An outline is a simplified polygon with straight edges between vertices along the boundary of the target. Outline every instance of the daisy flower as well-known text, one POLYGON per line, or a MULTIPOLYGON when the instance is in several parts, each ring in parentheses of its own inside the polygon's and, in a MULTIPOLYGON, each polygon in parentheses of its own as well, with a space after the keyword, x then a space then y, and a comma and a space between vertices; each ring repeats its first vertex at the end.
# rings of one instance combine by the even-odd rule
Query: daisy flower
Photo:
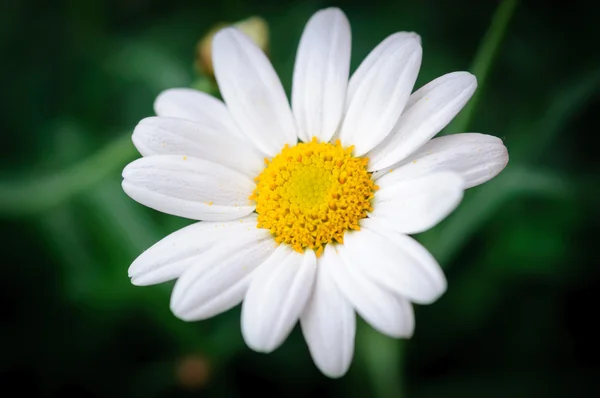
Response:
POLYGON ((143 157, 130 163, 123 171, 123 189, 131 198, 157 211, 199 221, 164 238, 139 256, 128 271, 134 285, 150 285, 176 279, 170 306, 176 316, 189 322, 210 318, 242 303, 241 330, 248 347, 260 352, 271 352, 281 345, 298 321, 315 365, 326 375, 337 378, 347 372, 353 356, 357 314, 379 332, 399 339, 413 335, 414 321, 412 303, 427 304, 436 300, 447 289, 444 274, 431 254, 409 235, 432 228, 458 205, 465 189, 488 181, 504 168, 509 158, 500 138, 474 133, 458 134, 432 139, 461 109, 476 90, 476 77, 466 72, 449 73, 411 93, 420 67, 422 51, 419 35, 402 31, 389 36, 370 53, 349 79, 351 36, 348 20, 340 9, 329 8, 313 14, 302 33, 295 64, 291 105, 269 60, 249 38, 234 28, 225 28, 215 35, 212 48, 215 74, 224 102, 198 91, 183 88, 166 90, 155 101, 156 116, 141 120, 133 134, 133 142, 143 157))

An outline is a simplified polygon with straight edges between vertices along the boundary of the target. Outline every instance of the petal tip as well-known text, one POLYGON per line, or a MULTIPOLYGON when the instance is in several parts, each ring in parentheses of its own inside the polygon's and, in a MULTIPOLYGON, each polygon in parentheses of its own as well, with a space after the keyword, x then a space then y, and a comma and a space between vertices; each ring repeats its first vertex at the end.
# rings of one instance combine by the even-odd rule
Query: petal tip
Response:
POLYGON ((420 46, 422 43, 422 39, 420 35, 418 33, 414 32, 410 31, 412 32, 406 32, 407 34, 408 35, 416 40, 420 46))
MULTIPOLYGON (((168 111, 171 106, 172 102, 183 95, 186 95, 190 93, 199 93, 198 91, 191 88, 181 87, 177 87, 175 88, 171 88, 164 90, 158 94, 154 101, 153 105, 154 113, 159 117, 163 115, 167 116, 169 113, 168 111)), ((150 119, 154 117, 149 117, 142 120, 143 123, 146 119, 150 119)))
POLYGON ((404 40, 411 39, 415 41, 420 47, 421 45, 421 36, 415 32, 410 31, 403 31, 401 32, 397 32, 388 37, 390 38, 388 39, 395 40, 404 40))
POLYGON ((502 144, 500 144, 501 147, 500 152, 501 152, 499 156, 498 157, 498 162, 496 166, 491 170, 491 174, 488 180, 493 178, 500 174, 506 167, 508 165, 510 157, 509 156, 508 150, 506 146, 502 144))
POLYGON ((146 147, 145 142, 147 139, 147 130, 149 123, 143 123, 145 119, 138 123, 133 132, 131 138, 132 142, 134 146, 142 156, 148 156, 154 153, 153 151, 146 147))
POLYGON ((154 263, 146 255, 149 251, 144 251, 133 261, 128 269, 128 278, 132 279, 132 283, 136 284, 147 272, 146 272, 150 267, 149 266, 154 263))
POLYGON ((437 286, 433 286, 434 293, 426 299, 421 300, 417 301, 413 301, 417 304, 424 305, 430 305, 434 303, 440 299, 445 293, 447 289, 447 282, 445 277, 438 280, 439 284, 437 286))
POLYGON ((132 276, 130 274, 130 281, 132 285, 137 286, 148 286, 153 284, 145 281, 142 275, 132 276))
POLYGON ((465 84, 463 85, 467 88, 472 88, 474 92, 478 85, 477 77, 473 74, 467 71, 462 71, 460 72, 456 72, 455 75, 459 78, 463 80, 464 80, 465 84))
POLYGON ((124 167, 122 172, 121 175, 123 179, 122 183, 121 181, 122 189, 127 193, 126 187, 128 184, 127 178, 129 177, 131 170, 131 166, 130 168, 131 163, 124 167))
POLYGON ((327 377, 333 379, 338 379, 344 376, 348 371, 348 367, 344 368, 329 370, 330 369, 325 369, 318 367, 319 370, 327 377))
POLYGON ((414 38, 418 44, 421 49, 422 47, 422 39, 420 35, 415 32, 409 32, 409 33, 413 39, 414 38))
POLYGON ((259 336, 255 333, 250 332, 247 328, 244 328, 242 322, 242 336, 245 343, 250 349, 254 351, 259 353, 268 354, 274 351, 281 344, 276 344, 272 341, 268 341, 267 339, 263 338, 265 336, 259 336))
POLYGON ((320 14, 329 14, 340 15, 345 16, 345 14, 340 8, 333 6, 332 6, 320 10, 315 13, 315 15, 320 14))
POLYGON ((325 18, 330 19, 332 23, 339 23, 349 26, 349 22, 346 15, 340 8, 336 7, 329 7, 324 9, 323 9, 314 14, 314 17, 320 16, 321 18, 325 18))
POLYGON ((230 26, 223 28, 216 33, 213 38, 212 43, 213 47, 217 48, 223 44, 222 42, 224 41, 233 39, 234 40, 247 37, 240 31, 237 28, 230 26))
POLYGON ((171 295, 170 304, 170 309, 173 314, 178 318, 185 321, 189 321, 189 317, 187 317, 187 308, 184 307, 183 302, 183 294, 176 290, 177 284, 171 295))
POLYGON ((508 165, 510 157, 506 146, 502 144, 502 150, 501 148, 502 153, 501 158, 502 160, 500 170, 502 170, 508 165))
POLYGON ((470 87, 474 86, 476 88, 478 83, 477 82, 477 77, 470 72, 466 71, 454 71, 456 72, 451 72, 444 75, 434 80, 442 79, 447 82, 451 81, 455 81, 460 79, 461 83, 460 85, 464 87, 470 87))

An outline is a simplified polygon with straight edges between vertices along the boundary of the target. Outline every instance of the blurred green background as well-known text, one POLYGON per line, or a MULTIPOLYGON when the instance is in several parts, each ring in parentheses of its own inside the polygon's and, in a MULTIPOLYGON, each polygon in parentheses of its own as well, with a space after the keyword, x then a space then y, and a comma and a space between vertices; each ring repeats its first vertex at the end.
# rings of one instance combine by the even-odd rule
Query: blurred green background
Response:
POLYGON ((423 64, 417 87, 446 72, 469 69, 496 10, 498 1, 441 0, 299 1, 74 0, 54 1, 4 1, 0 7, 0 43, 2 87, 0 166, 0 212, 3 256, 0 295, 2 306, 0 377, 3 391, 43 397, 158 397, 341 396, 346 397, 393 396, 394 382, 410 397, 531 397, 600 396, 600 328, 596 322, 600 279, 598 235, 600 63, 600 4, 576 0, 553 6, 545 1, 520 1, 486 80, 480 77, 479 102, 468 130, 497 135, 504 140, 512 159, 504 173, 487 184, 470 190, 458 210, 435 229, 418 237, 443 265, 450 285, 446 294, 434 305, 416 308, 416 336, 408 342, 388 341, 360 325, 354 362, 348 374, 340 380, 327 380, 313 365, 298 328, 281 348, 271 355, 258 355, 244 346, 239 329, 239 308, 207 321, 186 324, 169 313, 170 284, 141 288, 130 285, 126 270, 135 257, 166 234, 190 222, 151 211, 128 198, 120 189, 120 173, 125 164, 138 156, 129 137, 138 120, 151 115, 154 97, 165 88, 190 86, 200 78, 194 68, 194 49, 198 40, 218 22, 234 22, 256 14, 266 19, 271 29, 270 56, 289 94, 296 47, 305 22, 314 11, 333 4, 344 8, 353 29, 353 68, 385 36, 399 30, 414 30, 423 37, 423 64))

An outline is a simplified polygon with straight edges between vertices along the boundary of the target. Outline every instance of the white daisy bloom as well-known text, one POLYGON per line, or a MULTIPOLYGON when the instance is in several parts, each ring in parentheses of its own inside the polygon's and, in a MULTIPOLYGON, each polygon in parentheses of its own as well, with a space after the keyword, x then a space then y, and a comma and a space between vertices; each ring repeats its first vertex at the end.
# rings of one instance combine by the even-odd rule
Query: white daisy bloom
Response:
POLYGON ((249 348, 266 353, 279 347, 298 321, 315 364, 326 375, 337 378, 347 372, 353 356, 357 314, 382 333, 396 338, 412 336, 414 325, 412 303, 427 304, 436 300, 446 290, 446 280, 440 266, 424 247, 407 235, 428 230, 449 214, 460 202, 464 189, 486 182, 498 174, 508 162, 507 150, 498 137, 472 133, 432 138, 459 112, 476 90, 476 77, 466 72, 448 73, 411 94, 420 67, 422 50, 418 34, 402 32, 389 36, 370 53, 349 80, 351 37, 349 22, 341 10, 332 7, 315 13, 307 24, 300 41, 295 65, 291 108, 278 77, 268 59, 243 33, 227 27, 213 37, 214 72, 225 102, 191 89, 170 89, 160 94, 155 103, 156 116, 141 120, 133 134, 133 142, 143 156, 123 169, 123 189, 132 199, 161 212, 201 221, 167 236, 138 257, 128 271, 134 285, 152 285, 177 278, 170 304, 175 315, 186 321, 204 320, 242 303, 242 334, 249 348))

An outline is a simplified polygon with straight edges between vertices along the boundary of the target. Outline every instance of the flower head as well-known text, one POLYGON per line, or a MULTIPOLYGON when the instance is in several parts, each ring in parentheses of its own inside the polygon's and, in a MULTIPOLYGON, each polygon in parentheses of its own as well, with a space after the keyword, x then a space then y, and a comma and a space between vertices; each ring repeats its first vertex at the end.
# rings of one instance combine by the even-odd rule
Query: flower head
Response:
POLYGON ((177 278, 171 300, 172 312, 187 321, 206 319, 242 303, 242 332, 247 345, 260 352, 272 352, 284 341, 298 320, 315 363, 324 374, 337 378, 346 372, 353 356, 356 313, 381 333, 395 337, 411 337, 414 327, 412 303, 425 304, 435 301, 447 289, 444 274, 428 251, 408 235, 432 228, 458 205, 465 189, 483 183, 498 174, 508 162, 507 150, 498 138, 480 134, 458 134, 431 139, 461 110, 476 89, 476 78, 465 71, 442 76, 411 94, 421 62, 421 41, 416 34, 403 32, 390 35, 369 54, 349 80, 350 26, 341 10, 330 8, 317 12, 309 21, 300 40, 294 72, 291 108, 275 71, 264 54, 245 35, 233 28, 225 28, 215 35, 212 48, 216 78, 225 103, 192 89, 171 89, 159 94, 154 107, 158 116, 141 120, 132 137, 143 158, 130 163, 123 172, 125 192, 139 203, 169 214, 201 221, 165 237, 136 259, 128 271, 135 285, 149 285, 177 278))

